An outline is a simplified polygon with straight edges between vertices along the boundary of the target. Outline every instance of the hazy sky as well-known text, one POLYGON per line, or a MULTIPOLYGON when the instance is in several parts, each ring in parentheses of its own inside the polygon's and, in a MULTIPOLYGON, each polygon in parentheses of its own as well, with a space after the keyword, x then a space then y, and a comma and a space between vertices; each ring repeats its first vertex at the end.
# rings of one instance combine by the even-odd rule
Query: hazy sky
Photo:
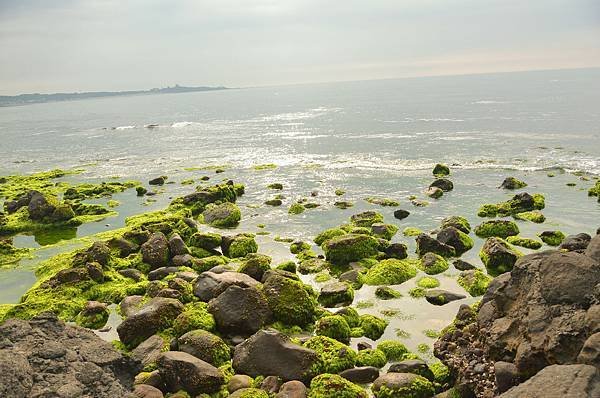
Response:
POLYGON ((39 92, 141 89, 175 84, 245 86, 401 77, 422 75, 600 66, 600 0, 290 0, 0 0, 0 94, 39 92))

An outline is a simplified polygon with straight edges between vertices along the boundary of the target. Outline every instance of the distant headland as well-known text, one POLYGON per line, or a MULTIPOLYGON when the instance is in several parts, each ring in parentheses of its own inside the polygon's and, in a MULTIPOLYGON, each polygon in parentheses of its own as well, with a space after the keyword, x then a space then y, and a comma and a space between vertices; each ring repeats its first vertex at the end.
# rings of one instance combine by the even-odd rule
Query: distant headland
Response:
POLYGON ((96 98, 120 96, 159 94, 183 93, 192 92, 224 90, 229 88, 221 86, 215 87, 204 86, 196 87, 189 87, 176 85, 172 87, 156 88, 145 90, 115 91, 89 92, 57 93, 45 94, 36 93, 26 94, 22 94, 14 96, 0 96, 0 106, 11 106, 50 102, 79 100, 96 98))

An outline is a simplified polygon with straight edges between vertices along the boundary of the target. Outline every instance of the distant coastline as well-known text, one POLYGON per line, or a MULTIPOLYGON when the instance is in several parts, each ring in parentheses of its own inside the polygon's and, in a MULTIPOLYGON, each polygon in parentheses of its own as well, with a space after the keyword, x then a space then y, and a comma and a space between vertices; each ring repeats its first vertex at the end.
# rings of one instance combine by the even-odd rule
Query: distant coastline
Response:
POLYGON ((54 93, 48 94, 33 93, 29 94, 22 94, 14 96, 0 96, 0 107, 14 106, 50 102, 67 101, 88 99, 108 97, 159 94, 183 93, 208 91, 225 90, 230 88, 222 86, 214 87, 205 86, 197 87, 188 87, 176 85, 174 87, 156 88, 145 90, 117 91, 95 92, 54 93))

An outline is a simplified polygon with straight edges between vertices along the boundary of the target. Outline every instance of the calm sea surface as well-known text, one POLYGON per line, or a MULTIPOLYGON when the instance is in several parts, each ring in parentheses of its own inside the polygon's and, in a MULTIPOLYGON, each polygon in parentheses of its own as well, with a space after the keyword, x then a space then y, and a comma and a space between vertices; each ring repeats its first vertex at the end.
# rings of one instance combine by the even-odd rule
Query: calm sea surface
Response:
MULTIPOLYGON (((46 170, 53 168, 84 168, 86 172, 65 180, 95 182, 113 177, 146 180, 159 175, 168 175, 171 182, 155 203, 147 204, 131 190, 113 197, 122 203, 119 216, 81 226, 74 234, 80 237, 122 226, 126 216, 165 207, 170 198, 193 191, 194 185, 180 185, 182 180, 208 175, 214 183, 229 178, 246 184, 247 192, 239 202, 245 217, 238 230, 256 232, 260 223, 272 234, 258 237, 260 251, 273 256, 275 263, 292 258, 286 245, 272 241, 276 235, 309 240, 322 230, 343 223, 354 213, 369 209, 381 210, 387 222, 429 230, 438 226, 441 219, 450 215, 464 215, 475 226, 482 220, 475 215, 480 204, 505 200, 512 195, 496 188, 509 174, 528 182, 527 192, 546 194, 546 224, 519 223, 523 236, 532 237, 546 229, 559 229, 566 233, 586 232, 593 234, 600 225, 600 204, 586 195, 600 171, 600 69, 579 70, 443 77, 272 87, 193 93, 112 98, 0 108, 0 175, 46 170), (451 165, 455 190, 423 208, 413 207, 407 196, 421 194, 432 180, 431 169, 438 161, 451 165), (363 201, 368 195, 397 199, 412 215, 400 222, 392 217, 395 208, 382 208, 363 201), (298 198, 309 197, 312 190, 319 193, 313 200, 322 206, 298 216, 287 215, 287 206, 298 198), (286 200, 280 209, 261 205, 274 194, 265 185, 274 182, 284 183, 286 200), (352 209, 340 210, 332 205, 337 199, 354 202, 352 209), (189 170, 218 165, 228 166, 224 174, 215 174, 213 170, 189 170), (257 171, 251 166, 276 163, 277 169, 257 171), (573 171, 589 173, 590 181, 581 180, 573 171), (342 198, 333 195, 336 187, 348 191, 342 198)), ((421 332, 426 329, 440 329, 452 320, 460 303, 475 301, 470 298, 438 308, 408 296, 383 303, 373 299, 373 288, 364 287, 357 292, 355 302, 373 301, 374 306, 360 311, 381 315, 380 310, 397 310, 383 338, 396 338, 396 329, 408 332, 407 344, 414 349, 418 343, 434 341, 421 332)), ((78 244, 73 241, 38 249, 36 259, 23 261, 12 269, 0 271, 0 303, 16 302, 35 279, 32 272, 39 260, 78 244)), ((440 277, 442 288, 462 293, 455 280, 458 271, 452 268, 440 277)), ((15 240, 19 246, 40 247, 41 238, 22 236, 15 240)), ((476 238, 476 247, 462 257, 481 266, 477 253, 483 241, 476 238)), ((417 278, 397 287, 403 294, 414 286, 417 278)), ((414 241, 399 234, 393 240, 406 242, 414 250, 414 241)))

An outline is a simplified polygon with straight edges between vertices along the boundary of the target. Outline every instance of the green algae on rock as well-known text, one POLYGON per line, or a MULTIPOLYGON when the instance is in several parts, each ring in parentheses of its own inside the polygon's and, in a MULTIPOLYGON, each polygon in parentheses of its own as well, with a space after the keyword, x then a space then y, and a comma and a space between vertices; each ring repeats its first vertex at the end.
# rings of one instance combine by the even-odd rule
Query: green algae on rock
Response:
POLYGON ((364 336, 369 338, 372 340, 378 340, 383 334, 385 330, 388 325, 388 321, 384 319, 368 314, 365 314, 360 316, 360 327, 362 330, 364 336))
POLYGON ((505 179, 502 183, 499 188, 501 188, 511 190, 519 189, 523 188, 527 186, 527 183, 524 182, 516 178, 511 176, 506 178, 505 179))
POLYGON ((542 242, 539 241, 534 239, 521 237, 522 236, 510 236, 506 238, 507 242, 513 245, 522 247, 534 250, 540 249, 542 246, 542 242))
POLYGON ((296 215, 303 213, 305 210, 305 206, 300 203, 296 203, 298 202, 294 203, 289 207, 288 212, 289 214, 296 215))
POLYGON ((23 258, 30 257, 31 255, 31 249, 25 248, 17 248, 13 246, 11 239, 0 239, 0 268, 14 263, 18 261, 23 258))
POLYGON ((471 270, 465 271, 461 273, 457 280, 458 284, 466 290, 470 295, 474 297, 481 296, 486 292, 488 286, 492 279, 492 278, 479 269, 475 270, 471 270))
POLYGON ((305 326, 312 323, 315 319, 317 303, 315 297, 309 293, 302 282, 290 279, 280 275, 272 275, 264 282, 263 291, 266 295, 267 301, 275 319, 289 325, 305 326))
POLYGON ((356 365, 360 367, 361 366, 370 366, 378 368, 384 367, 387 362, 387 359, 385 353, 379 349, 367 349, 358 351, 356 365))
POLYGON ((314 365, 311 373, 315 374, 332 373, 336 374, 344 370, 349 369, 355 366, 357 357, 357 353, 350 347, 334 339, 324 336, 314 336, 307 340, 303 345, 307 348, 314 350, 319 357, 319 361, 314 365))
POLYGON ((440 286, 440 284, 439 280, 433 277, 426 276, 428 277, 422 277, 417 280, 417 286, 426 289, 435 288, 440 286))
POLYGON ((517 250, 503 239, 496 237, 490 237, 485 242, 480 251, 479 255, 488 272, 492 276, 497 276, 503 273, 511 270, 516 262, 523 254, 517 250))
POLYGON ((522 220, 529 221, 535 223, 543 223, 546 219, 546 218, 540 211, 534 210, 532 211, 531 211, 519 213, 514 214, 513 217, 518 220, 522 220))
POLYGON ((375 296, 380 299, 383 300, 389 300, 398 298, 403 297, 401 293, 388 286, 378 286, 375 291, 375 296))
POLYGON ((379 262, 369 269, 366 274, 364 283, 368 285, 394 285, 403 283, 412 278, 415 277, 417 272, 415 266, 420 260, 403 259, 405 260, 391 259, 387 259, 379 262))
POLYGON ((448 166, 447 165, 438 163, 434 167, 432 171, 432 174, 437 177, 441 177, 450 175, 450 170, 448 166))
POLYGON ((358 385, 355 384, 336 374, 324 373, 314 378, 311 382, 308 398, 367 398, 368 396, 367 392, 358 385))
POLYGON ((324 243, 322 248, 325 253, 327 260, 335 264, 347 264, 351 262, 360 260, 364 258, 374 257, 378 254, 379 242, 374 238, 370 236, 357 234, 348 234, 344 235, 338 236, 328 240, 324 243))
POLYGON ((329 337, 345 344, 349 344, 351 330, 345 318, 339 315, 333 315, 320 318, 315 325, 315 331, 316 335, 329 337))
POLYGON ((377 343, 377 349, 381 350, 385 355, 388 361, 400 361, 404 359, 407 354, 409 354, 409 351, 405 345, 397 341, 389 340, 385 340, 377 343))
POLYGON ((545 197, 541 194, 536 194, 530 195, 527 193, 521 193, 516 195, 510 200, 496 204, 484 204, 478 211, 478 216, 483 217, 503 217, 525 212, 536 210, 541 210, 545 208, 545 197))
POLYGON ((449 227, 453 227, 461 231, 466 234, 469 234, 471 230, 471 226, 467 219, 463 217, 459 216, 451 216, 443 219, 441 223, 441 229, 449 227))
POLYGON ((550 246, 559 246, 565 238, 565 234, 560 231, 544 231, 538 235, 543 242, 550 246))
POLYGON ((206 206, 206 208, 202 214, 204 222, 214 227, 221 228, 232 228, 237 226, 241 219, 241 210, 235 203, 229 202, 225 202, 220 204, 210 204, 206 206))
POLYGON ((439 274, 446 271, 449 267, 447 260, 443 257, 437 254, 429 252, 423 256, 417 264, 417 267, 429 275, 434 275, 439 274))
POLYGON ((475 228, 475 233, 477 236, 482 238, 497 237, 505 239, 509 236, 515 236, 519 234, 519 230, 518 226, 514 222, 506 220, 492 220, 484 222, 475 228))
POLYGON ((398 201, 387 198, 371 197, 366 197, 365 201, 371 204, 379 205, 385 207, 396 207, 400 205, 398 201))
POLYGON ((330 228, 320 233, 313 239, 315 243, 316 244, 320 246, 326 241, 330 239, 334 238, 338 236, 346 235, 347 232, 339 228, 330 228))
POLYGON ((419 235, 423 233, 424 232, 420 229, 415 227, 406 227, 402 232, 404 236, 409 237, 414 237, 419 235))
POLYGON ((374 211, 366 211, 361 213, 355 214, 351 216, 350 220, 352 224, 358 227, 370 227, 376 223, 383 223, 384 219, 382 214, 378 212, 374 211))

